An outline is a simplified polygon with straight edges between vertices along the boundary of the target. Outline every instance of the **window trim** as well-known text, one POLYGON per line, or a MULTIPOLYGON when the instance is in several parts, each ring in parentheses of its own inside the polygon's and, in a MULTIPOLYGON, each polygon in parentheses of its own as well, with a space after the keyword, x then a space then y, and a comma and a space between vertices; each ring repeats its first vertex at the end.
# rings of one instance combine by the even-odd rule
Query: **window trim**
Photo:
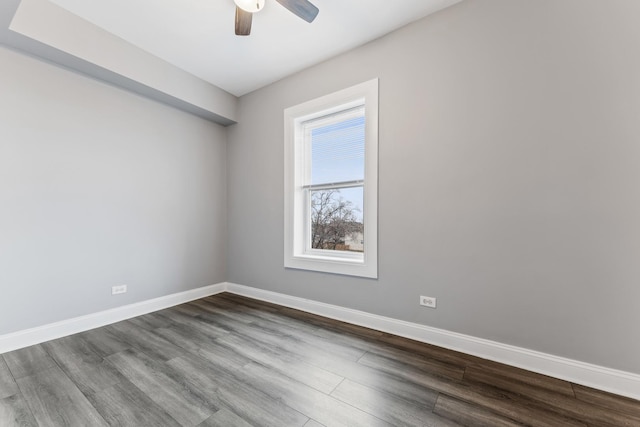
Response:
POLYGON ((284 268, 291 268, 371 278, 377 278, 378 244, 377 240, 378 222, 378 89, 378 79, 374 79, 289 108, 284 110, 285 180, 284 184, 285 196, 284 235, 284 268), (364 231, 364 256, 346 256, 342 253, 313 249, 308 251, 304 246, 305 224, 302 217, 306 209, 303 194, 304 179, 302 168, 295 165, 304 164, 306 155, 299 142, 304 140, 303 123, 309 120, 325 117, 354 108, 364 104, 365 112, 365 164, 363 213, 365 222, 364 231))

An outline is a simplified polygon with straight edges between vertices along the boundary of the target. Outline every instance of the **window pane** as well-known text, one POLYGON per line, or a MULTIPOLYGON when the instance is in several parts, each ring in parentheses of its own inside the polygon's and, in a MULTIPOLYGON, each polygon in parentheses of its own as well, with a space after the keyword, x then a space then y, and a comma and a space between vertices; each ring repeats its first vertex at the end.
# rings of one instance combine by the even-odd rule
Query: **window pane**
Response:
POLYGON ((348 189, 317 190, 311 191, 310 199, 311 205, 311 248, 316 249, 332 250, 354 252, 363 252, 364 246, 363 238, 364 234, 363 213, 362 209, 364 196, 362 186, 348 189))
POLYGON ((311 184, 332 183, 364 179, 364 153, 365 119, 363 115, 358 117, 336 121, 327 125, 313 129, 311 135, 311 184))

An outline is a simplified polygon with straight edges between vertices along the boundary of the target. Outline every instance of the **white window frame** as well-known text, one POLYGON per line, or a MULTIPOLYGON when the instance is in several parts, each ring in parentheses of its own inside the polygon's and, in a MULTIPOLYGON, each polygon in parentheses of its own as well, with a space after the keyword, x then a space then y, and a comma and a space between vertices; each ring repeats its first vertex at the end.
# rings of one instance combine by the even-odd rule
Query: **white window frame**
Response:
MULTIPOLYGON (((377 199, 378 191, 378 79, 374 79, 352 87, 285 109, 284 113, 285 141, 285 220, 284 267, 291 268, 371 278, 378 278, 377 257, 378 205, 377 199), (364 247, 363 253, 312 249, 308 246, 310 231, 305 217, 310 215, 309 186, 305 186, 304 165, 309 162, 309 153, 305 150, 304 135, 304 123, 309 121, 352 109, 364 105, 365 113, 365 154, 364 183, 351 183, 352 187, 363 185, 364 247)), ((336 183, 335 188, 346 188, 350 183, 336 183)))

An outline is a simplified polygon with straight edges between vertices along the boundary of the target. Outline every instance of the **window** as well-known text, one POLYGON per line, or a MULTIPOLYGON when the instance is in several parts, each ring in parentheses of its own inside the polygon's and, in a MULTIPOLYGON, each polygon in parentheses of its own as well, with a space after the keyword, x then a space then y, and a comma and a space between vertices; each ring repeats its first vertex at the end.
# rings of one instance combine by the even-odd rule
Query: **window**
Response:
POLYGON ((377 180, 378 80, 375 79, 347 89, 286 109, 285 118, 285 267, 373 278, 377 278, 377 180))

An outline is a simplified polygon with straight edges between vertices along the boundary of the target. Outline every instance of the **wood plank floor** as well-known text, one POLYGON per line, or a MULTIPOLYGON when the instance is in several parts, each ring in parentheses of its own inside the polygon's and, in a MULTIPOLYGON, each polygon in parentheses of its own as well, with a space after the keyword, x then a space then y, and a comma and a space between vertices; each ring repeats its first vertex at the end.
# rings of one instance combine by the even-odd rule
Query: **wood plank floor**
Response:
POLYGON ((225 293, 79 334, 5 354, 0 357, 0 427, 13 426, 263 426, 366 426, 640 426, 640 402, 635 401, 474 357, 290 309, 225 293))

